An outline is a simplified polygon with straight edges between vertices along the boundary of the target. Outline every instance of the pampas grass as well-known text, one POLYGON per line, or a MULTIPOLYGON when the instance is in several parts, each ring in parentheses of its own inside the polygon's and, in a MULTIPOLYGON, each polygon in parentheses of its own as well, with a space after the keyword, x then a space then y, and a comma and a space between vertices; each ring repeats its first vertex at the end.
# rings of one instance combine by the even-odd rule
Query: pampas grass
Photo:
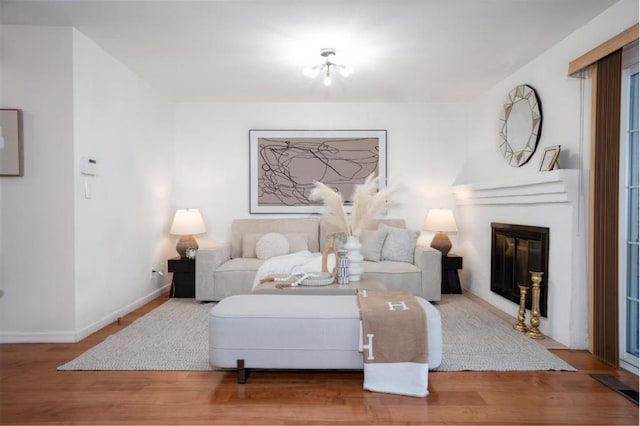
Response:
POLYGON ((373 220, 387 205, 387 201, 391 195, 400 188, 396 185, 378 191, 378 186, 379 178, 372 174, 367 177, 364 183, 355 186, 353 196, 353 209, 350 222, 344 209, 342 195, 320 182, 314 182, 315 187, 311 192, 309 198, 314 201, 323 201, 325 208, 324 216, 330 223, 336 226, 345 234, 359 236, 363 230, 367 229, 373 220))
POLYGON ((329 223, 335 226, 347 235, 351 235, 351 230, 343 204, 343 200, 340 193, 330 188, 321 182, 314 182, 315 187, 310 193, 309 199, 313 201, 321 201, 324 203, 325 209, 324 215, 329 223))
POLYGON ((351 225, 352 235, 359 236, 361 232, 367 228, 378 214, 384 210, 391 195, 400 189, 397 185, 385 188, 378 191, 378 185, 379 177, 374 177, 372 173, 363 184, 355 186, 353 197, 353 210, 351 220, 351 225))

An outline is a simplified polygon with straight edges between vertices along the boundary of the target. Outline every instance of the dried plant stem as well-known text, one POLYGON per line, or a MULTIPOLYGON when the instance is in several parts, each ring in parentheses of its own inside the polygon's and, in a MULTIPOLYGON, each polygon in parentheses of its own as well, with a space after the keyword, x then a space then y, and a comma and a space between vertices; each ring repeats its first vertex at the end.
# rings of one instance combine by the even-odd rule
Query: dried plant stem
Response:
POLYGON ((309 198, 314 201, 322 201, 325 207, 324 215, 328 222, 334 225, 347 235, 354 235, 359 236, 363 230, 367 229, 375 217, 386 207, 389 197, 400 188, 396 185, 379 190, 378 187, 379 178, 371 174, 367 178, 363 184, 355 185, 353 196, 353 210, 350 221, 344 209, 342 196, 339 192, 335 191, 324 184, 320 182, 315 182, 315 187, 311 192, 309 198))

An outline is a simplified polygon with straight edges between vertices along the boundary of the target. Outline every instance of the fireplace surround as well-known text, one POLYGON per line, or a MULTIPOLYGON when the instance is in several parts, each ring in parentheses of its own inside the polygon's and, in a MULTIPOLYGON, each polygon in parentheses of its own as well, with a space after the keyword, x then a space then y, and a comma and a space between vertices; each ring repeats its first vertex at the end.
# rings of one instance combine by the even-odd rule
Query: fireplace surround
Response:
MULTIPOLYGON (((520 300, 520 292, 519 285, 531 286, 530 271, 543 272, 540 295, 540 312, 543 317, 547 315, 549 228, 532 226, 498 223, 491 223, 492 236, 491 263, 491 291, 517 304, 520 300)), ((526 307, 531 310, 531 291, 528 291, 526 301, 526 307)))
POLYGON ((544 274, 544 283, 547 288, 547 317, 541 317, 540 331, 547 336, 572 349, 587 349, 589 345, 589 333, 587 249, 587 226, 589 218, 585 213, 583 194, 588 191, 588 179, 581 181, 582 171, 564 169, 545 172, 524 173, 520 170, 511 176, 498 179, 459 184, 453 187, 458 212, 456 217, 459 229, 457 246, 464 256, 465 267, 460 278, 464 288, 512 317, 517 317, 518 304, 491 291, 491 222, 535 225, 549 228, 549 255, 548 273, 544 274))

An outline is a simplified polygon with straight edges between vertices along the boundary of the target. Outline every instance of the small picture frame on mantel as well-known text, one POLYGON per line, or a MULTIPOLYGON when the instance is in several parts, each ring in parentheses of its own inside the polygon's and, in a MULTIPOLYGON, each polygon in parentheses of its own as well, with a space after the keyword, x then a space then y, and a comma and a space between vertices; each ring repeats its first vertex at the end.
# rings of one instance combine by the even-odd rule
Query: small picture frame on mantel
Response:
POLYGON ((557 145, 553 146, 545 147, 543 154, 539 167, 539 171, 549 171, 560 168, 558 161, 559 156, 561 149, 561 145, 557 145))

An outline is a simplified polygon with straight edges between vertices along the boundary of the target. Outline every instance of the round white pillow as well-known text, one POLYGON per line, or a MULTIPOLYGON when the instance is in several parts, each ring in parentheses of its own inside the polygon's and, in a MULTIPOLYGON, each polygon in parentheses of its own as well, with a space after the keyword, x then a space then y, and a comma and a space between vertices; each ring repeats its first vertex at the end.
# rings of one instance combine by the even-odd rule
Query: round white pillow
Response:
POLYGON ((264 235, 257 241, 255 249, 256 255, 258 259, 265 260, 275 256, 283 255, 289 253, 289 241, 283 234, 277 233, 268 233, 264 235))

